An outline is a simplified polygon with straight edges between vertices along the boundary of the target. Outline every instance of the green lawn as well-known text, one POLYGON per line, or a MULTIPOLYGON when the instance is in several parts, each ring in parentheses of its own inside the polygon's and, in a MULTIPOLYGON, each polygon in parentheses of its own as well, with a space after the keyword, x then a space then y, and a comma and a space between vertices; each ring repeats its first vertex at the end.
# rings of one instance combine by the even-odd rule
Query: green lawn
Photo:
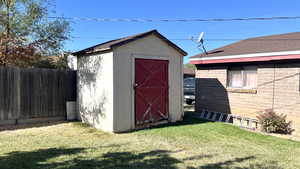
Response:
POLYGON ((139 169, 166 168, 172 169, 181 168, 196 169, 194 168, 213 169, 243 169, 247 168, 256 169, 263 169, 300 168, 300 143, 269 136, 248 132, 227 124, 202 121, 188 116, 184 121, 167 127, 167 125, 125 134, 108 134, 94 129, 78 123, 66 123, 45 127, 0 132, 0 169, 29 169, 48 168, 61 169, 78 168, 82 169, 89 168, 93 169, 114 168, 135 168, 139 169))

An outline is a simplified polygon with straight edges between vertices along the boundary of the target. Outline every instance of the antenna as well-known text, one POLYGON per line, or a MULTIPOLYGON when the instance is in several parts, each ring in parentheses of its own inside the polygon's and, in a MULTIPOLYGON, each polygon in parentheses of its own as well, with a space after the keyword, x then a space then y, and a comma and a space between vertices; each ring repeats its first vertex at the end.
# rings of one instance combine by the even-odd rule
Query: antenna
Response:
POLYGON ((202 49, 206 55, 207 53, 207 52, 204 46, 204 32, 201 32, 197 41, 193 38, 195 37, 191 37, 191 40, 197 43, 198 44, 197 47, 202 49))
POLYGON ((197 42, 199 43, 203 43, 204 39, 203 41, 204 33, 205 32, 201 32, 200 34, 197 42))

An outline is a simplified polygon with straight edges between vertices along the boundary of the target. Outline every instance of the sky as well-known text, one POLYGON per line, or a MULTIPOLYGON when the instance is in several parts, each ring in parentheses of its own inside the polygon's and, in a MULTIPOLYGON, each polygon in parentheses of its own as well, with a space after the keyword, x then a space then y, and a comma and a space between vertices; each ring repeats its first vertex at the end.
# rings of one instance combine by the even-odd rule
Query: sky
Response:
MULTIPOLYGON (((54 0, 52 10, 51 16, 78 17, 106 18, 151 19, 189 19, 232 18, 262 17, 285 16, 300 16, 300 0, 200 0, 83 0, 54 0)), ((189 39, 191 36, 198 37, 200 32, 204 32, 204 41, 205 47, 209 50, 235 42, 236 41, 213 41, 208 39, 220 39, 224 38, 235 39, 245 39, 251 37, 300 31, 300 20, 250 21, 212 22, 140 22, 136 23, 132 22, 106 22, 84 21, 72 21, 71 26, 72 30, 71 34, 73 38, 65 43, 65 50, 72 51, 76 51, 110 40, 140 33, 155 29, 186 51, 188 54, 184 60, 186 64, 189 57, 203 52, 197 48, 197 44, 189 39), (173 39, 188 39, 186 40, 171 40, 173 39)))

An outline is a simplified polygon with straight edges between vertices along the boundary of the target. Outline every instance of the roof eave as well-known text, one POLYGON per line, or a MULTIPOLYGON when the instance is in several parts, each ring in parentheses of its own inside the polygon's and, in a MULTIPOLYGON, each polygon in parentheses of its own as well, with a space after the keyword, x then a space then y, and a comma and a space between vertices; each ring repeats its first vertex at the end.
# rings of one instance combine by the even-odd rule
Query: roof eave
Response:
POLYGON ((93 46, 77 52, 72 53, 73 55, 78 56, 87 54, 91 54, 96 52, 109 50, 113 50, 113 49, 123 45, 131 42, 145 37, 153 34, 154 35, 161 39, 165 42, 170 46, 180 53, 184 56, 188 55, 187 54, 187 52, 186 52, 175 44, 162 35, 156 30, 151 30, 151 31, 143 33, 142 34, 133 36, 135 38, 130 38, 126 40, 123 40, 114 44, 111 44, 109 48, 100 49, 96 50, 98 45, 93 46))
POLYGON ((250 62, 262 62, 278 60, 300 60, 300 51, 285 51, 283 52, 261 53, 251 54, 244 55, 240 55, 244 57, 238 57, 239 55, 226 56, 221 56, 213 58, 212 57, 200 58, 194 58, 190 59, 190 63, 192 64, 199 65, 220 64, 231 63, 250 62))
POLYGON ((119 46, 129 43, 138 39, 140 39, 149 35, 153 34, 160 38, 161 39, 173 48, 175 49, 184 56, 188 55, 187 54, 187 52, 186 52, 179 47, 171 41, 162 35, 156 30, 151 30, 153 31, 150 31, 137 37, 134 39, 129 39, 125 41, 123 41, 119 43, 112 45, 111 48, 119 47, 119 46))
POLYGON ((173 42, 169 40, 157 31, 153 32, 160 38, 167 43, 172 47, 176 49, 176 50, 184 56, 186 56, 189 54, 187 52, 182 49, 174 43, 173 42))
POLYGON ((100 49, 90 50, 80 51, 72 53, 72 55, 79 57, 77 56, 79 56, 92 54, 97 53, 109 51, 113 50, 110 48, 102 48, 100 49))

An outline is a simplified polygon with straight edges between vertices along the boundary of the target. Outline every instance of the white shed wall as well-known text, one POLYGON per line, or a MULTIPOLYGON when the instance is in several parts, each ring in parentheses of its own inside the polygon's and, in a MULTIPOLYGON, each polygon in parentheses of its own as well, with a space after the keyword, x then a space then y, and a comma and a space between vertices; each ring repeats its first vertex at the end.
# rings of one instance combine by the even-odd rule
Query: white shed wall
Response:
POLYGON ((113 130, 113 67, 113 52, 108 52, 106 53, 98 54, 94 54, 87 56, 79 57, 78 60, 78 108, 80 117, 82 121, 91 125, 97 128, 105 131, 112 132, 113 130))
POLYGON ((183 59, 182 54, 178 53, 178 51, 173 48, 159 38, 153 35, 146 37, 127 44, 117 48, 113 50, 114 60, 114 86, 115 90, 114 103, 114 131, 117 132, 126 131, 135 128, 135 124, 134 97, 134 91, 133 87, 134 79, 134 58, 162 59, 169 60, 169 115, 170 121, 174 122, 182 119, 183 113, 183 78, 183 71, 182 73, 183 59))

